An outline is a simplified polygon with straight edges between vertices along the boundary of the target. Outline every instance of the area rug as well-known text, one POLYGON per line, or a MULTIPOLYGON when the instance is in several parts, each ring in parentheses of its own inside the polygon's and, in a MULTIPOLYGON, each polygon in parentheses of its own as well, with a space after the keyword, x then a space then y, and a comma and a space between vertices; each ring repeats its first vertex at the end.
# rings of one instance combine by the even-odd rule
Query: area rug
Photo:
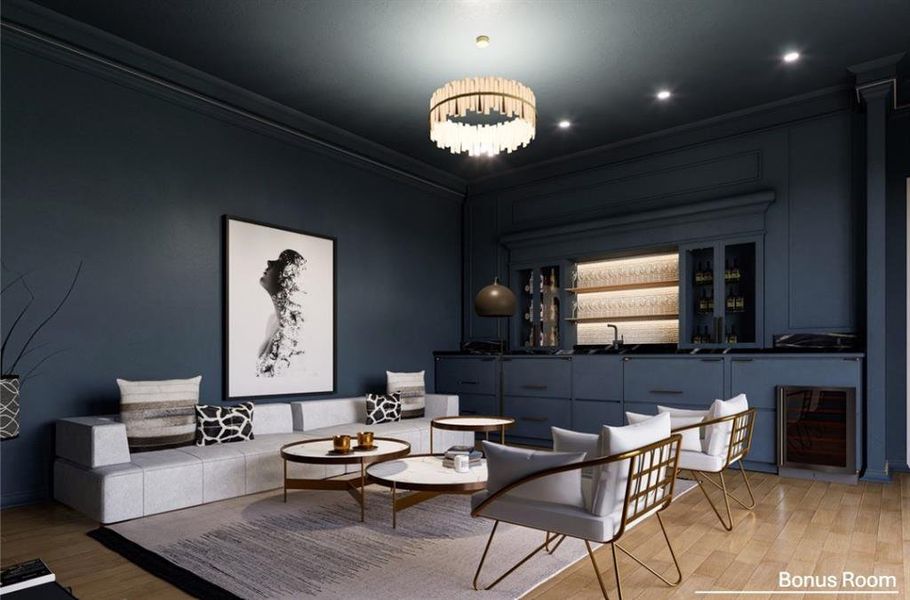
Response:
MULTIPOLYGON (((442 495, 398 513, 398 529, 392 529, 389 491, 373 485, 367 489, 366 523, 359 523, 359 507, 346 493, 319 491, 290 492, 285 504, 280 490, 222 501, 103 527, 90 533, 93 537, 155 575, 202 599, 232 598, 282 600, 291 598, 433 600, 478 599, 471 580, 493 524, 489 520, 471 518, 469 496, 442 495)), ((587 554, 580 540, 567 539, 552 556, 542 552, 483 596, 484 600, 518 598, 587 554)), ((490 583, 506 568, 543 541, 543 532, 500 523, 480 583, 490 583)), ((677 480, 676 496, 692 488, 693 482, 677 480)))

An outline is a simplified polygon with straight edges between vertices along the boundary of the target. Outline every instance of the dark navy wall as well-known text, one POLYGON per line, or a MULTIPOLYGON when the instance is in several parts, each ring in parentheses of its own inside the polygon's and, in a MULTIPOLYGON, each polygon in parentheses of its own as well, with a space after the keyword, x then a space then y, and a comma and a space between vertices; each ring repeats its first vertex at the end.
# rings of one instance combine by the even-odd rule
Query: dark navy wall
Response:
MULTIPOLYGON (((22 436, 2 444, 2 504, 7 505, 46 496, 53 453, 53 421, 59 417, 117 412, 116 378, 143 379, 202 376, 202 402, 222 402, 222 215, 226 213, 337 237, 338 395, 353 395, 384 387, 384 370, 427 370, 430 390, 433 384, 432 350, 457 346, 460 332, 461 209, 459 199, 249 129, 114 79, 94 75, 4 44, 2 55, 2 261, 7 268, 31 273, 29 281, 37 298, 35 316, 49 309, 81 259, 85 269, 71 300, 38 341, 48 344, 35 355, 61 349, 22 390, 22 436)), ((3 328, 8 328, 17 298, 4 297, 3 328)))

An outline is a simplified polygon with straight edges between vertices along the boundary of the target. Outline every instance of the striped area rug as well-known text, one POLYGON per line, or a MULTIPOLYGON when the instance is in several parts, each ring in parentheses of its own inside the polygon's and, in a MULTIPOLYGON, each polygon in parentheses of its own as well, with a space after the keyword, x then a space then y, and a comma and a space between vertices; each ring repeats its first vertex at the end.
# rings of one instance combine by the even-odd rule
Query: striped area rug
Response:
MULTIPOLYGON (((472 578, 493 522, 470 517, 467 496, 442 495, 398 513, 398 529, 392 529, 389 490, 373 486, 368 488, 366 523, 359 523, 359 507, 347 494, 329 491, 291 491, 285 505, 280 490, 223 501, 103 527, 90 535, 144 568, 200 598, 288 599, 292 598, 432 600, 478 599, 479 595, 472 588, 472 578)), ((493 589, 482 594, 484 600, 518 598, 587 554, 580 540, 567 539, 553 555, 540 553, 493 589)), ((497 532, 480 582, 490 582, 509 565, 544 541, 541 532, 502 523, 497 532)), ((693 482, 677 480, 677 496, 692 488, 693 482)))

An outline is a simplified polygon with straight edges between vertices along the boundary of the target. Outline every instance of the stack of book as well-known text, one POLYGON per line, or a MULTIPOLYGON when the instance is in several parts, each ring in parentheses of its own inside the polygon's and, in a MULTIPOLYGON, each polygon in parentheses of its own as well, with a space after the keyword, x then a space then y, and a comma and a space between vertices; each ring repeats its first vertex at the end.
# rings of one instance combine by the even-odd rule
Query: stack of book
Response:
POLYGON ((480 466, 483 454, 471 446, 464 446, 451 446, 445 453, 443 459, 443 466, 449 468, 454 468, 454 462, 455 456, 460 455, 468 456, 470 467, 480 466))
POLYGON ((17 564, 3 569, 0 573, 0 595, 12 592, 17 591, 55 581, 55 575, 50 571, 45 563, 39 559, 35 559, 26 562, 17 564))

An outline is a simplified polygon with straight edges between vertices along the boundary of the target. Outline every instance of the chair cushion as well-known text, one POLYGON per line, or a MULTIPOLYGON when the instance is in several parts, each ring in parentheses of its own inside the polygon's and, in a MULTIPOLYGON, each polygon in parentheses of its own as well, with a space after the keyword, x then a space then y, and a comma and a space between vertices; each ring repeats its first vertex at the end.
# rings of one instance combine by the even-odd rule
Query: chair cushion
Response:
MULTIPOLYGON (((725 458, 729 448, 730 439, 733 428, 733 421, 729 421, 708 427, 713 429, 709 437, 707 445, 707 453, 713 456, 725 458)), ((731 416, 748 410, 748 402, 745 394, 740 394, 726 401, 717 399, 712 405, 711 418, 713 419, 731 416)))
POLYGON ((401 418, 404 419, 425 417, 425 371, 409 373, 399 373, 387 371, 387 394, 399 394, 401 401, 401 418))
MULTIPOLYGON (((702 448, 700 436, 700 429, 692 429, 681 432, 681 449, 687 449, 693 451, 700 452, 702 448)), ((671 430, 678 428, 697 424, 704 420, 704 417, 692 416, 675 416, 671 413, 670 413, 671 430)), ((629 424, 639 423, 651 417, 652 416, 631 412, 626 412, 626 417, 629 424)))
MULTIPOLYGON (((585 456, 585 452, 554 452, 528 449, 505 446, 487 441, 482 442, 487 461, 488 479, 487 490, 493 493, 529 474, 549 468, 572 464, 583 461, 585 456)), ((581 469, 569 471, 547 476, 527 483, 506 494, 515 498, 529 499, 578 507, 585 507, 581 484, 581 469)))
POLYGON ((300 401, 292 403, 293 421, 293 428, 297 431, 308 431, 333 426, 347 424, 365 423, 366 417, 366 396, 362 396, 355 398, 300 401))
MULTIPOLYGON (((482 516, 536 529, 557 532, 573 537, 600 542, 604 542, 612 538, 616 530, 616 522, 611 516, 603 517, 591 514, 586 508, 558 503, 514 497, 509 493, 482 509, 482 516)), ((473 494, 471 500, 473 509, 489 496, 490 491, 483 491, 473 494)))
POLYGON ((294 431, 292 410, 290 403, 256 403, 253 415, 253 432, 254 436, 269 434, 290 433, 294 431))
POLYGON ((125 424, 129 447, 132 452, 177 447, 192 444, 195 438, 196 420, 194 408, 198 401, 201 375, 190 379, 151 381, 131 381, 116 379, 121 395, 120 407, 121 421, 125 424))
MULTIPOLYGON (((711 409, 697 410, 683 409, 658 405, 657 406, 658 413, 668 413, 671 417, 671 430, 674 426, 672 421, 674 417, 699 418, 702 420, 708 420, 711 416, 711 409)), ((703 427, 698 429, 698 436, 702 442, 709 439, 712 427, 703 427)), ((693 448, 694 451, 701 448, 693 448)))
POLYGON ((702 452, 685 450, 681 450, 678 465, 679 469, 685 469, 709 472, 719 472, 725 467, 725 456, 715 456, 702 452))
MULTIPOLYGON (((623 427, 604 426, 602 430, 602 451, 604 456, 610 456, 634 450, 668 438, 671 430, 670 417, 668 413, 662 413, 641 422, 623 427)), ((594 514, 602 516, 611 516, 614 521, 620 521, 625 497, 629 468, 629 460, 624 460, 607 464, 596 473, 593 502, 590 508, 594 514)))
MULTIPOLYGON (((556 452, 585 452, 585 460, 591 460, 601 457, 601 438, 599 434, 580 432, 555 427, 551 427, 551 432, 553 440, 553 450, 556 452)), ((588 467, 582 470, 582 477, 590 480, 593 476, 595 467, 588 467)))

